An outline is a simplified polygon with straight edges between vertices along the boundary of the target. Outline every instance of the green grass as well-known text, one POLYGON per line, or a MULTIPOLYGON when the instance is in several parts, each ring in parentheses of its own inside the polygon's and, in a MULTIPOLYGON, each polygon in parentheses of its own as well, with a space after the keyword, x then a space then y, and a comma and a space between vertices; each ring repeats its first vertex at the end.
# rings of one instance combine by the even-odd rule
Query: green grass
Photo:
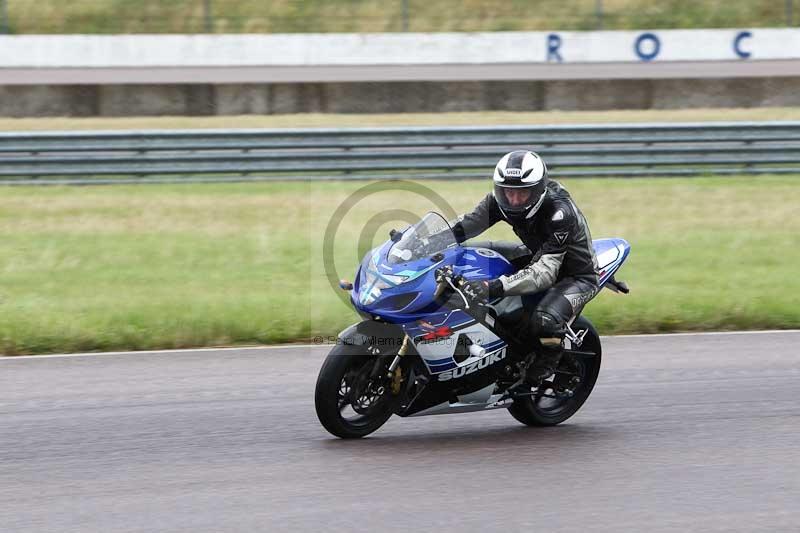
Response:
POLYGON ((77 118, 50 117, 44 118, 0 118, 0 131, 172 129, 245 128, 360 127, 401 126, 447 126, 561 124, 654 122, 741 121, 763 121, 800 120, 800 107, 775 107, 770 108, 655 110, 564 111, 520 112, 403 113, 395 114, 331 114, 249 115, 245 116, 189 117, 166 116, 160 117, 129 117, 77 118))
MULTIPOLYGON (((113 186, 109 187, 9 187, 0 191, 0 349, 5 354, 160 348, 287 342, 335 333, 357 318, 328 285, 322 265, 322 236, 337 206, 364 183, 270 183, 262 184, 113 186)), ((606 333, 800 327, 800 280, 796 274, 800 258, 800 183, 797 177, 740 178, 563 180, 589 219, 594 237, 621 236, 632 242, 632 254, 618 276, 631 284, 631 295, 621 296, 604 291, 587 308, 586 314, 606 333)), ((367 219, 391 209, 405 209, 417 215, 435 207, 428 198, 407 192, 385 191, 357 204, 341 221, 334 261, 342 277, 351 277, 360 255, 355 244, 367 219)), ((449 182, 421 182, 447 199, 457 213, 469 209, 488 189, 485 181, 449 182)), ((378 219, 361 247, 383 241, 389 228, 402 223, 378 219)), ((512 238, 509 228, 499 225, 487 234, 495 238, 512 238)))
MULTIPOLYGON (((204 0, 70 0, 7 0, 11 33, 201 33, 206 31, 204 0)), ((402 1, 356 0, 211 0, 213 20, 212 31, 219 33, 334 32, 394 32, 403 30, 402 1)), ((490 0, 408 0, 408 29, 412 31, 508 31, 531 30, 591 30, 599 27, 595 0, 539 0, 534 3, 521 0, 494 1, 490 0)), ((603 29, 747 27, 781 26, 786 24, 785 3, 774 0, 714 0, 699 2, 691 0, 603 0, 603 29)))

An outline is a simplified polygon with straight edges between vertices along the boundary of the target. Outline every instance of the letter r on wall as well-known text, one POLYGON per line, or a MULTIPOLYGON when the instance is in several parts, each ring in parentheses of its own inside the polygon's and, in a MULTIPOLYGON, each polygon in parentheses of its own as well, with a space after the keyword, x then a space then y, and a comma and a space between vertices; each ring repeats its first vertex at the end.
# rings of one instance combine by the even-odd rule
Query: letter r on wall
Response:
POLYGON ((547 35, 547 62, 554 60, 558 62, 563 62, 563 58, 560 54, 559 49, 562 43, 561 37, 557 34, 552 33, 547 35))

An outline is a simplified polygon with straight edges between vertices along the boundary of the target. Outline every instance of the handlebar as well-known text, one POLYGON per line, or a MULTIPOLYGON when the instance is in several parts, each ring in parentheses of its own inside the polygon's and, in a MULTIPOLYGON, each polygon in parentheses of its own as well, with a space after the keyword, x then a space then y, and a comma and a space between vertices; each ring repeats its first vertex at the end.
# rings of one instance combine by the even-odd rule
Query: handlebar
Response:
POLYGON ((470 307, 468 299, 462 291, 460 287, 463 282, 462 276, 454 274, 453 270, 451 266, 443 266, 435 270, 435 280, 437 284, 435 295, 435 297, 439 297, 448 286, 461 297, 465 305, 465 309, 469 309, 470 307))

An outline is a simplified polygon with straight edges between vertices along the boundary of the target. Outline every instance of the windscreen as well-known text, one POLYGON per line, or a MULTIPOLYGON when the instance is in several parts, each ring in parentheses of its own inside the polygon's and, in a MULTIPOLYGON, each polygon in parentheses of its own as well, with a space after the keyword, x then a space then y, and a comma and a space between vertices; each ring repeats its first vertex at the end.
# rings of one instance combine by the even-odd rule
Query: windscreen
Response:
POLYGON ((404 231, 400 240, 393 245, 388 254, 388 263, 394 264, 412 261, 430 256, 449 247, 457 245, 455 237, 447 221, 439 213, 429 212, 417 223, 404 231))

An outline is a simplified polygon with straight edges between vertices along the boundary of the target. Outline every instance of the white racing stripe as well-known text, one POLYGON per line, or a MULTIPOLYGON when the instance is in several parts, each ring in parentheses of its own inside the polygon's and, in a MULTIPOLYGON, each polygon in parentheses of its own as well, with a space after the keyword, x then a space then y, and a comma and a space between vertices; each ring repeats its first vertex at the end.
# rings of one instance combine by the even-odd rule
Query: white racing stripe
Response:
MULTIPOLYGON (((306 349, 324 346, 327 344, 287 344, 285 345, 274 345, 231 347, 209 348, 199 348, 156 350, 77 353, 55 354, 12 356, 0 356, 0 361, 10 361, 26 359, 40 359, 123 355, 174 355, 202 352, 258 351, 281 349, 306 349)), ((763 334, 800 334, 800 329, 788 329, 784 330, 727 331, 711 332, 695 332, 648 334, 606 335, 600 339, 625 338, 648 338, 694 336, 758 335, 763 334)))

